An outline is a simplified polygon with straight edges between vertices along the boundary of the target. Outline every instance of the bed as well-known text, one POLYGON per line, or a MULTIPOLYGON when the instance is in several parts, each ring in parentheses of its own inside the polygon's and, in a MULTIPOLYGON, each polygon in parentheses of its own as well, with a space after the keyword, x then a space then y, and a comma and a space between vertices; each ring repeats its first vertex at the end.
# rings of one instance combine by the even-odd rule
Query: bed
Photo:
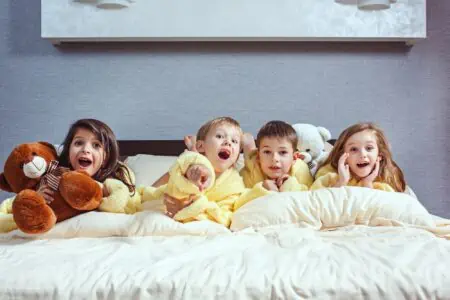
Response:
MULTIPOLYGON (((178 223, 162 214, 162 201, 144 204, 144 211, 131 215, 91 212, 60 223, 48 233, 40 236, 29 236, 18 231, 0 235, 0 299, 450 299, 450 236, 449 221, 432 215, 411 195, 378 191, 368 193, 366 188, 338 188, 313 192, 287 193, 261 198, 246 204, 234 214, 231 230, 210 221, 193 222, 185 224, 178 223)), ((123 160, 134 169, 138 184, 150 184, 160 176, 184 149, 182 141, 120 141, 120 147, 123 160)))

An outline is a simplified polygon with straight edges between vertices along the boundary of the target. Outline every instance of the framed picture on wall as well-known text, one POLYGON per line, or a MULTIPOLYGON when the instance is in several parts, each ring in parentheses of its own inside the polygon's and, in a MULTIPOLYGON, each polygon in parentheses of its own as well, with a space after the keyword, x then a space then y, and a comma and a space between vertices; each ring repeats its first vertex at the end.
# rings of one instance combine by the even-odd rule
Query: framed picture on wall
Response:
POLYGON ((54 0, 42 0, 42 37, 56 42, 63 41, 282 41, 408 41, 426 38, 426 28, 425 0, 399 0, 391 4, 391 0, 231 0, 88 0, 72 0, 68 1, 54 0))

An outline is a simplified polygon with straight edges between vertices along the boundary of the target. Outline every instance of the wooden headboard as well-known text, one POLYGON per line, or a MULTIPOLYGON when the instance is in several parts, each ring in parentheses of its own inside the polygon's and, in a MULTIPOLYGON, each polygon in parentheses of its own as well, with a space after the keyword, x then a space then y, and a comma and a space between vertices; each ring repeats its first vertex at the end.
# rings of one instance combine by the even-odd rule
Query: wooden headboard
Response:
MULTIPOLYGON (((184 151, 185 147, 183 140, 119 140, 119 146, 121 158, 123 159, 129 156, 140 154, 147 154, 167 156, 178 156, 184 151)), ((335 139, 327 141, 333 146, 335 139)))

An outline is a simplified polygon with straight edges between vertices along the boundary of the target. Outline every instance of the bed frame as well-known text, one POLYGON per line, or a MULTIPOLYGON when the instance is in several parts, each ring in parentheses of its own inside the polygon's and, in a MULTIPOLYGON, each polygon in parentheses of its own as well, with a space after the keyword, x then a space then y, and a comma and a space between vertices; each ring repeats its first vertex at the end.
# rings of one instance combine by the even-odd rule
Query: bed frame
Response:
MULTIPOLYGON (((186 148, 183 140, 119 140, 119 146, 121 158, 124 159, 129 156, 140 154, 146 154, 166 156, 177 156, 181 154, 186 148)), ((328 141, 332 146, 335 142, 335 138, 328 141)))

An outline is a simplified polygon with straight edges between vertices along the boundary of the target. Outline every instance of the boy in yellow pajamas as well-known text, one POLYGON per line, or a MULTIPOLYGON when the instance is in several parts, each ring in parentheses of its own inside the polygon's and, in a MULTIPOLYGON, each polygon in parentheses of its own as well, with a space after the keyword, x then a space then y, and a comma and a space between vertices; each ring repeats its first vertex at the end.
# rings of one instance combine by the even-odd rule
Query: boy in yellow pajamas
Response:
POLYGON ((185 222, 208 219, 229 227, 236 201, 245 202, 264 195, 269 191, 254 189, 246 189, 244 183, 235 166, 240 153, 242 131, 238 122, 228 117, 221 117, 210 121, 203 125, 198 131, 193 151, 187 151, 180 156, 170 170, 167 184, 157 187, 139 187, 139 191, 143 202, 158 199, 164 195, 167 215, 178 221, 185 222))
MULTIPOLYGON (((313 178, 307 165, 303 160, 299 159, 299 155, 297 151, 296 152, 298 139, 295 131, 292 126, 282 121, 270 121, 261 128, 258 133, 255 146, 253 137, 249 135, 244 136, 244 147, 245 165, 241 172, 246 187, 261 190, 277 192, 298 191, 307 191, 313 182, 313 178)), ((236 209, 246 203, 241 201, 235 204, 236 209)))

